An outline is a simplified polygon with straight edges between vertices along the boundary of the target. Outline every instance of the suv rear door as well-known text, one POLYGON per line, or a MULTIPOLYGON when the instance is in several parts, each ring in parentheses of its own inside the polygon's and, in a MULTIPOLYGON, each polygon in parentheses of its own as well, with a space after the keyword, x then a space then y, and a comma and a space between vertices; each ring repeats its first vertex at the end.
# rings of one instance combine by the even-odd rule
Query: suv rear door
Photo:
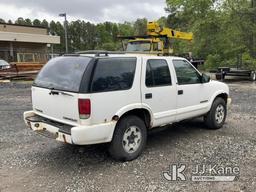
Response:
POLYGON ((152 126, 157 126, 161 125, 175 121, 176 109, 176 85, 174 81, 173 73, 169 65, 168 60, 158 57, 154 58, 152 58, 143 60, 141 82, 142 99, 142 103, 145 104, 151 108, 154 118, 154 125, 152 126))
POLYGON ((51 60, 44 66, 38 75, 32 87, 32 98, 33 110, 38 114, 47 118, 62 122, 73 125, 79 124, 78 99, 81 81, 88 65, 92 58, 86 57, 70 57, 64 56, 62 57, 58 57, 51 60))

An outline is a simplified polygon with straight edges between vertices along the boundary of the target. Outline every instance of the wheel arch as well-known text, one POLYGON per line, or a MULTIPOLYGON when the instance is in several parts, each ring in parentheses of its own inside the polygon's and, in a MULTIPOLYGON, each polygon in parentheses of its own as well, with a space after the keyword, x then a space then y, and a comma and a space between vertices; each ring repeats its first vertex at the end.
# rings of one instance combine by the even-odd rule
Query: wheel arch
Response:
POLYGON ((112 120, 114 120, 118 122, 120 119, 128 115, 133 115, 137 116, 142 119, 145 123, 145 124, 148 129, 152 127, 153 123, 153 116, 152 112, 150 108, 146 106, 128 106, 124 108, 123 108, 116 113, 112 118, 112 120))
POLYGON ((221 93, 217 95, 214 99, 214 100, 219 97, 223 99, 224 99, 224 100, 227 105, 228 95, 228 94, 224 92, 225 93, 221 93))
POLYGON ((219 97, 224 99, 224 100, 226 103, 227 105, 228 99, 229 94, 227 92, 223 91, 218 91, 220 92, 217 92, 212 96, 209 107, 208 108, 208 112, 210 110, 213 103, 215 99, 219 97))

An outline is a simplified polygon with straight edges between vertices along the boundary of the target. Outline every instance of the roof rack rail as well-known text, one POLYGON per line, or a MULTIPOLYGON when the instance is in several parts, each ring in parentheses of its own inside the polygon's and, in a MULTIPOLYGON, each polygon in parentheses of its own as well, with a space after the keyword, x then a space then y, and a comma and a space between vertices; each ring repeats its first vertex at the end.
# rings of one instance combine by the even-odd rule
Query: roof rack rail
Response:
POLYGON ((63 56, 81 56, 79 54, 75 53, 70 53, 66 54, 61 55, 63 56))
POLYGON ((76 54, 80 55, 81 54, 94 54, 96 58, 97 57, 98 57, 102 55, 105 56, 109 56, 109 54, 135 54, 152 55, 162 56, 165 54, 158 52, 152 53, 148 52, 138 51, 114 51, 98 50, 88 50, 84 51, 79 51, 74 54, 76 54))
POLYGON ((78 54, 95 54, 95 56, 99 56, 101 55, 108 56, 110 54, 125 54, 125 52, 121 51, 113 51, 99 50, 88 50, 86 51, 80 51, 75 53, 78 54))
POLYGON ((108 51, 102 50, 88 50, 86 51, 80 51, 75 53, 80 54, 95 54, 95 56, 98 56, 103 55, 108 56, 108 51))

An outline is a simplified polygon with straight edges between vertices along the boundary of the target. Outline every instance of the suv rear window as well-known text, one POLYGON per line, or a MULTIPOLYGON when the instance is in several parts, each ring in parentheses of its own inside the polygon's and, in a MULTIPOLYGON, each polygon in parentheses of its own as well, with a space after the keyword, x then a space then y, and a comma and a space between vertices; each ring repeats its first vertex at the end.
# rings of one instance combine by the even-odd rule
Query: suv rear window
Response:
POLYGON ((103 58, 98 60, 93 77, 91 88, 91 92, 100 92, 113 91, 130 89, 132 87, 134 76, 136 65, 136 58, 103 58))
POLYGON ((34 85, 36 86, 54 89, 74 92, 78 92, 79 90, 80 85, 82 77, 91 59, 92 58, 86 57, 70 57, 64 56, 66 57, 58 57, 51 60, 44 66, 40 72, 35 80, 34 85))

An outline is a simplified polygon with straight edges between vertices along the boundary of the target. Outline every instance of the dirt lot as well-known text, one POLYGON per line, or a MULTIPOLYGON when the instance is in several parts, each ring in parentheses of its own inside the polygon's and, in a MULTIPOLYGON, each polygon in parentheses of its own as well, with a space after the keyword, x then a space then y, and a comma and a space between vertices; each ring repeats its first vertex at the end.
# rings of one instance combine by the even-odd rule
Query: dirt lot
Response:
POLYGON ((190 191, 256 191, 256 186, 256 83, 245 82, 229 82, 233 103, 226 123, 223 129, 217 130, 207 130, 202 122, 202 118, 173 125, 162 131, 155 131, 150 134, 147 147, 143 155, 136 160, 124 163, 112 161, 103 145, 81 147, 68 145, 37 135, 25 127, 22 118, 23 111, 31 109, 30 84, 16 84, 10 83, 0 84, 0 188, 0 192, 13 191, 39 192, 44 191, 190 191), (188 166, 199 164, 211 164, 239 166, 240 170, 240 175, 235 182, 192 182, 190 177, 187 181, 168 181, 163 179, 162 172, 169 170, 169 165, 175 163, 184 163, 188 166))

